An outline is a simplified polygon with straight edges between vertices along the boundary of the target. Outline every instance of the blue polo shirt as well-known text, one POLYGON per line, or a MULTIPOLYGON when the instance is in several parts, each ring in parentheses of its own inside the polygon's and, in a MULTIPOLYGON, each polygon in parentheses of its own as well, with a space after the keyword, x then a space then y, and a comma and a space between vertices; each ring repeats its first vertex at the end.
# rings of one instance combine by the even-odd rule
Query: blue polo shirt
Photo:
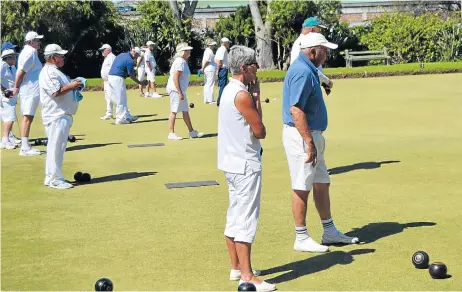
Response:
POLYGON ((295 126, 290 110, 291 106, 296 106, 304 111, 306 115, 309 128, 313 130, 325 131, 328 125, 327 110, 324 101, 318 75, 318 70, 310 60, 304 55, 301 52, 299 56, 289 68, 284 80, 283 91, 283 105, 282 109, 283 123, 290 126, 295 126))
POLYGON ((129 51, 125 53, 122 53, 117 56, 116 57, 113 62, 110 70, 108 74, 110 75, 119 76, 125 78, 134 75, 134 61, 129 51))

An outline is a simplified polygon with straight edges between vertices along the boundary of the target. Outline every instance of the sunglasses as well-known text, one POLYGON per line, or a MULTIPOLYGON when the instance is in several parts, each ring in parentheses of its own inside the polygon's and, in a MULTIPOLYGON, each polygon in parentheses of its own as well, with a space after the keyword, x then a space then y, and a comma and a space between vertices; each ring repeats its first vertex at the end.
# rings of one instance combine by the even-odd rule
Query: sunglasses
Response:
POLYGON ((258 70, 259 68, 259 66, 257 62, 253 62, 253 63, 244 64, 247 66, 251 66, 255 65, 258 70))

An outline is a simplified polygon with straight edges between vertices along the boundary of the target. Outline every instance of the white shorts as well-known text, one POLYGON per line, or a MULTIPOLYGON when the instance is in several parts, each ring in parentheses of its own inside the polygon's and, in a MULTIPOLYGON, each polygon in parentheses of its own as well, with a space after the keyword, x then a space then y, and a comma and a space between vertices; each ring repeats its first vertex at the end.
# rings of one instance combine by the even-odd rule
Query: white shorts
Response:
POLYGON ((225 175, 229 190, 229 206, 227 212, 226 223, 224 235, 231 238, 234 238, 234 241, 240 242, 253 243, 256 234, 260 209, 261 179, 261 171, 254 172, 247 164, 245 174, 237 174, 225 172, 225 175))
POLYGON ((137 77, 139 81, 143 81, 145 77, 145 67, 139 67, 137 70, 137 77))
POLYGON ((182 100, 179 99, 179 94, 177 91, 173 91, 169 89, 167 89, 167 93, 169 94, 170 100, 170 104, 171 112, 175 113, 182 112, 189 112, 187 97, 188 96, 184 95, 184 99, 182 100))
POLYGON ((0 109, 0 116, 2 121, 5 122, 11 122, 16 121, 17 118, 16 113, 16 107, 15 109, 16 103, 16 96, 15 98, 9 99, 8 102, 4 101, 1 106, 0 109))
POLYGON ((21 112, 24 117, 26 115, 31 116, 35 116, 38 106, 40 102, 40 96, 30 97, 32 96, 23 97, 25 96, 20 96, 20 104, 21 112))
POLYGON ((307 155, 306 150, 306 144, 296 128, 284 124, 283 131, 283 143, 288 163, 290 173, 292 188, 294 190, 309 191, 313 188, 313 183, 330 183, 330 179, 325 162, 324 156, 325 148, 325 140, 320 131, 312 131, 311 133, 313 137, 315 146, 317 150, 317 164, 313 167, 311 163, 305 163, 307 155))
POLYGON ((155 71, 146 70, 147 78, 147 80, 151 82, 155 82, 155 71))

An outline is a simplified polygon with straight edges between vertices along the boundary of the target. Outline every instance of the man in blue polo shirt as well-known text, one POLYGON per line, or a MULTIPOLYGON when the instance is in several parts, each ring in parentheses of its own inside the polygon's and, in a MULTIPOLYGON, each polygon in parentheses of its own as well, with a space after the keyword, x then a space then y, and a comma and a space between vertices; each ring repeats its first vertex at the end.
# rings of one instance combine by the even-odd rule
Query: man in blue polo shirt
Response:
POLYGON ((329 192, 330 179, 324 159, 325 140, 321 133, 326 130, 328 122, 326 106, 323 97, 317 68, 325 62, 328 49, 336 49, 337 45, 327 41, 322 34, 313 32, 300 36, 300 45, 301 51, 299 56, 290 67, 285 77, 283 89, 283 142, 290 172, 292 189, 292 207, 296 231, 296 237, 294 245, 294 251, 315 252, 328 252, 328 246, 320 245, 309 236, 306 226, 307 200, 309 193, 313 188, 314 201, 324 228, 322 239, 322 244, 344 243, 348 244, 359 242, 358 238, 348 237, 336 229, 331 216, 329 192))
POLYGON ((128 124, 136 120, 138 118, 131 115, 127 106, 127 98, 125 78, 130 77, 135 82, 143 86, 147 86, 147 81, 140 81, 135 77, 134 70, 134 61, 139 57, 141 50, 137 47, 128 52, 119 54, 114 60, 108 75, 108 80, 111 91, 111 99, 116 105, 116 120, 115 124, 128 124))

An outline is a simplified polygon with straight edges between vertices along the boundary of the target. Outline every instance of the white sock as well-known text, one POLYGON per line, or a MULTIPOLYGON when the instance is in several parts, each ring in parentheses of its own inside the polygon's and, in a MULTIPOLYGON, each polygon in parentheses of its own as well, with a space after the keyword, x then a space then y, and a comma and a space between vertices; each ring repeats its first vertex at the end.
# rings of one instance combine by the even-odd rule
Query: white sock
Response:
POLYGON ((309 234, 308 234, 306 226, 298 227, 296 225, 295 229, 296 233, 296 240, 300 241, 305 240, 309 238, 309 234))
POLYGON ((21 137, 21 149, 25 150, 29 150, 31 147, 29 143, 29 138, 27 137, 21 137))
POLYGON ((325 220, 321 220, 321 222, 323 226, 324 230, 324 233, 331 234, 337 232, 337 228, 335 226, 332 218, 325 220))

